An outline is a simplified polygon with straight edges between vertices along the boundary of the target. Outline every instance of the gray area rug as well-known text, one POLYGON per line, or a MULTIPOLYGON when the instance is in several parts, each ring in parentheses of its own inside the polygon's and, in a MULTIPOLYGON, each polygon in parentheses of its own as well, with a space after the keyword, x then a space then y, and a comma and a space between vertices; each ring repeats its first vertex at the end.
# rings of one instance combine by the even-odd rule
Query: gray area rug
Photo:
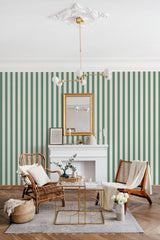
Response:
MULTIPOLYGON (((142 229, 132 215, 128 209, 125 217, 125 221, 117 221, 116 216, 115 209, 111 212, 105 212, 105 224, 96 224, 74 225, 54 225, 54 213, 55 215, 54 206, 54 202, 47 202, 49 203, 44 203, 40 205, 40 213, 35 215, 34 219, 28 223, 20 224, 11 224, 5 233, 143 233, 142 229)), ((74 223, 77 222, 77 214, 73 211, 71 216, 70 212, 59 212, 57 220, 57 223, 66 223, 70 222, 74 223)), ((90 212, 92 213, 87 213, 87 222, 91 223, 95 221, 97 222, 101 222, 101 213, 94 213, 90 212)), ((66 202, 66 208, 72 208, 73 210, 77 207, 76 202, 66 202)), ((94 202, 87 202, 87 209, 95 208, 94 202)), ((80 221, 83 222, 84 216, 82 212, 80 216, 80 221)))

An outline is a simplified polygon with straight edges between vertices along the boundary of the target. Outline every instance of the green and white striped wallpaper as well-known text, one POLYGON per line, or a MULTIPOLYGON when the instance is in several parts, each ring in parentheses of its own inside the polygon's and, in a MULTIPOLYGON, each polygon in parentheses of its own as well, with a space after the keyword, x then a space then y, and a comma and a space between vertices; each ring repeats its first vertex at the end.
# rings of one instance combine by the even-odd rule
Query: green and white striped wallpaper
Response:
MULTIPOLYGON (((100 77, 98 72, 97 77, 88 77, 86 86, 82 86, 78 83, 73 82, 65 83, 61 89, 54 85, 50 78, 55 75, 67 80, 75 78, 74 73, 56 72, 8 72, 2 73, 1 71, 0 76, 0 185, 10 185, 21 184, 16 173, 20 154, 26 152, 40 152, 44 154, 48 157, 48 129, 51 127, 62 127, 63 103, 63 93, 94 93, 94 133, 97 137, 97 144, 109 144, 107 163, 107 177, 109 181, 113 180, 117 169, 118 163, 120 158, 128 160, 138 159, 147 160, 150 162, 153 184, 160 184, 160 128, 159 124, 160 120, 160 72, 112 72, 112 80, 108 81, 100 77), (102 136, 103 128, 106 136, 102 136)), ((64 143, 75 142, 82 137, 76 136, 69 139, 69 137, 64 137, 64 143)))

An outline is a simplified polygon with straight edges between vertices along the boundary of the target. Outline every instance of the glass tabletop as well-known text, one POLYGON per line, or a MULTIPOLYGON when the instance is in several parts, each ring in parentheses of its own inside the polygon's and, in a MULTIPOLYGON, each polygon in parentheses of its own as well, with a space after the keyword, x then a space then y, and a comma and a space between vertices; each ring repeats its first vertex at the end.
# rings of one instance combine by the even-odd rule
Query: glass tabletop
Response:
POLYGON ((94 189, 98 190, 99 188, 99 190, 103 189, 102 184, 101 182, 74 182, 76 183, 68 182, 61 182, 61 185, 64 187, 72 187, 72 188, 76 187, 88 189, 94 189))

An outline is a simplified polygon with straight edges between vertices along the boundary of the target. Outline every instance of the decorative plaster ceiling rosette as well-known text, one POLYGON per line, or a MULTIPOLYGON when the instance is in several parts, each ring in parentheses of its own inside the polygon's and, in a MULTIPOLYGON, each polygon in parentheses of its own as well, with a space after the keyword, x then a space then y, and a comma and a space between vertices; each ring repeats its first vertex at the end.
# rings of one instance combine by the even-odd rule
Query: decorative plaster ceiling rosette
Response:
POLYGON ((66 8, 62 10, 55 14, 50 15, 49 18, 62 21, 68 24, 75 24, 76 19, 80 17, 84 20, 84 24, 91 23, 97 20, 97 19, 106 18, 108 17, 108 14, 104 12, 91 9, 92 8, 85 7, 81 7, 79 4, 75 3, 69 8, 66 8))

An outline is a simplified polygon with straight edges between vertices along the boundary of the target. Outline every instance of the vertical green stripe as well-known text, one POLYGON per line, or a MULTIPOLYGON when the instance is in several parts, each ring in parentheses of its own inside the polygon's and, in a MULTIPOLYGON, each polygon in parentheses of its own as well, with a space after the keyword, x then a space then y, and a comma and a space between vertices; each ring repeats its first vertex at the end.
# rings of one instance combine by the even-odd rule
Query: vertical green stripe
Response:
POLYGON ((92 86, 93 100, 93 128, 94 134, 95 136, 95 131, 94 127, 95 125, 94 126, 95 120, 95 116, 94 111, 95 113, 95 101, 94 90, 95 92, 94 83, 94 72, 92 72, 92 86))
POLYGON ((8 136, 8 128, 7 124, 8 116, 8 74, 6 71, 5 76, 5 163, 6 161, 5 168, 5 184, 7 185, 8 183, 7 178, 8 162, 8 146, 7 142, 8 138, 7 140, 8 136))
POLYGON ((91 73, 87 72, 87 93, 90 93, 89 87, 90 85, 90 75, 89 74, 91 73))
MULTIPOLYGON (((62 126, 61 126, 63 129, 63 100, 64 88, 64 84, 62 84, 61 91, 61 116, 62 126)), ((64 72, 62 72, 61 75, 61 79, 64 80, 64 72)), ((64 134, 64 130, 63 133, 61 134, 64 134)), ((64 142, 64 139, 63 140, 64 142)))
POLYGON ((145 150, 145 146, 146 138, 145 140, 146 136, 146 132, 145 125, 146 127, 145 114, 145 108, 146 104, 145 97, 145 93, 146 89, 145 88, 145 80, 146 82, 145 76, 145 72, 143 72, 143 161, 147 160, 146 159, 145 150))
POLYGON ((13 121, 12 123, 13 115, 13 104, 12 106, 13 100, 13 90, 12 92, 13 86, 13 74, 11 71, 10 76, 10 183, 12 186, 13 182, 13 175, 12 173, 13 169, 12 171, 13 167, 13 148, 12 144, 13 132, 13 125, 12 127, 13 121))
MULTIPOLYGON (((158 72, 158 123, 160 123, 160 72, 158 72)), ((160 124, 158 124, 158 146, 160 146, 160 128, 160 124)), ((158 149, 158 162, 159 164, 158 169, 160 169, 160 147, 158 149)), ((158 184, 160 184, 160 171, 158 172, 159 176, 158 181, 159 179, 158 184)))
POLYGON ((47 169, 48 167, 48 159, 49 161, 48 156, 48 137, 49 139, 48 134, 48 107, 49 103, 48 99, 49 85, 49 74, 50 73, 46 72, 46 161, 47 159, 46 164, 47 169))
POLYGON ((128 159, 130 162, 130 72, 128 72, 128 159))
POLYGON ((107 167, 107 173, 108 177, 107 181, 110 181, 110 81, 107 81, 107 143, 109 147, 108 147, 107 162, 108 162, 107 167))
POLYGON ((87 93, 89 93, 89 72, 87 72, 87 84, 86 82, 87 86, 87 93))
MULTIPOLYGON (((78 81, 77 84, 77 93, 79 93, 79 86, 80 86, 78 81)), ((77 136, 77 143, 79 140, 79 136, 77 136)))
POLYGON ((99 126, 99 107, 100 109, 99 102, 99 72, 97 72, 97 142, 99 145, 99 140, 100 136, 99 131, 100 131, 99 126))
POLYGON ((105 132, 104 134, 105 128, 105 79, 103 75, 102 80, 102 133, 103 139, 102 140, 102 144, 105 144, 105 135, 104 137, 105 132))
POLYGON ((26 112, 26 116, 25 114, 26 120, 26 153, 28 153, 28 74, 26 71, 25 76, 25 81, 26 85, 25 83, 26 93, 26 110, 25 108, 26 112))
MULTIPOLYGON (((117 129, 118 133, 117 134, 118 138, 117 139, 117 144, 118 150, 117 148, 118 155, 117 153, 118 160, 117 158, 117 163, 119 163, 120 157, 120 72, 118 72, 118 78, 117 85, 118 83, 117 96, 118 94, 117 99, 117 107, 118 115, 117 113, 118 117, 117 115, 118 119, 117 124, 118 124, 117 129)), ((118 164, 117 165, 118 167, 118 164)))
POLYGON ((135 72, 133 72, 133 160, 135 160, 135 131, 136 133, 135 124, 135 72))
MULTIPOLYGON (((72 78, 72 84, 71 82, 72 86, 72 93, 74 93, 74 72, 71 73, 72 77, 71 80, 72 78)), ((74 144, 74 136, 72 136, 72 144, 74 144)), ((84 139, 84 138, 83 137, 83 139, 84 139)))
POLYGON ((23 152, 23 74, 22 71, 20 75, 21 77, 21 99, 20 103, 21 115, 21 155, 23 152))
POLYGON ((43 72, 41 72, 41 152, 43 155, 43 115, 44 117, 43 108, 43 72))
POLYGON ((31 153, 33 153, 33 72, 31 72, 31 90, 30 88, 31 92, 31 98, 30 107, 31 115, 30 113, 31 121, 31 153))
POLYGON ((3 92, 2 87, 2 72, 0 72, 0 185, 2 185, 2 150, 3 152, 2 145, 2 90, 3 92))
MULTIPOLYGON (((21 143, 20 152, 22 155, 23 151, 23 74, 21 71, 20 76, 20 81, 21 79, 20 83, 21 87, 20 93, 21 91, 20 100, 21 98, 20 105, 20 115, 21 113, 20 117, 21 125, 21 130, 20 128, 21 135, 20 140, 21 138, 20 145, 21 143)), ((22 177, 21 179, 21 185, 23 184, 22 177)))
POLYGON ((39 86, 38 81, 38 72, 36 72, 36 152, 38 152, 38 90, 39 86))
MULTIPOLYGON (((16 76, 15 80, 16 78, 15 91, 15 99, 16 97, 15 102, 15 150, 16 148, 15 155, 15 168, 17 172, 18 168, 18 123, 19 125, 18 120, 18 99, 19 101, 18 96, 18 74, 16 71, 16 76)), ((16 186, 18 183, 18 176, 16 173, 16 186)))
POLYGON ((114 179, 115 175, 115 72, 113 72, 112 85, 112 180, 114 179))
POLYGON ((51 127, 55 126, 54 125, 54 82, 52 81, 53 75, 53 71, 51 74, 51 110, 50 108, 51 114, 51 127))
MULTIPOLYGON (((69 72, 67 72, 66 75, 66 81, 67 79, 66 88, 66 93, 69 93, 69 81, 68 83, 69 77, 69 72)), ((67 144, 69 144, 69 137, 67 135, 66 139, 67 137, 67 144)))
MULTIPOLYGON (((59 123, 59 88, 60 87, 56 86, 56 127, 58 127, 59 123)), ((59 79, 59 74, 60 73, 56 72, 56 75, 59 79)))
POLYGON ((156 111, 155 113, 156 105, 156 89, 155 91, 156 87, 156 74, 157 73, 153 72, 153 184, 157 183, 156 182, 156 160, 155 155, 156 151, 155 153, 156 149, 156 136, 155 127, 156 123, 155 119, 156 115, 155 117, 156 111))
MULTIPOLYGON (((83 94, 84 92, 84 86, 81 85, 82 91, 83 94)), ((84 143, 84 136, 82 136, 82 140, 84 143)))
POLYGON ((125 72, 123 72, 123 158, 125 161, 125 72))
POLYGON ((151 161, 150 154, 151 140, 150 142, 151 135, 150 128, 151 120, 149 119, 151 119, 150 115, 151 117, 151 109, 150 111, 151 107, 150 92, 151 85, 150 82, 151 84, 150 80, 151 74, 152 73, 148 72, 148 160, 150 165, 150 159, 151 161))
POLYGON ((141 149, 140 140, 140 109, 141 111, 140 106, 140 72, 138 72, 138 159, 140 159, 140 147, 141 149))

